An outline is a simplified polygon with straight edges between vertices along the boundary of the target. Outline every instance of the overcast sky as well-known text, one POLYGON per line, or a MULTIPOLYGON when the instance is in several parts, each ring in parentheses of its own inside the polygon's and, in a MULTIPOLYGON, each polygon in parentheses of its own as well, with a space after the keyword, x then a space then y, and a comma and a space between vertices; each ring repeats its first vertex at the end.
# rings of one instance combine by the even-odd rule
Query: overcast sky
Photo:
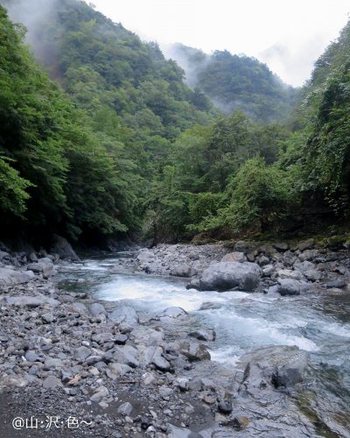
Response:
POLYGON ((176 42, 198 48, 208 53, 213 51, 226 49, 233 53, 243 53, 257 58, 264 62, 287 83, 300 86, 310 75, 313 63, 329 43, 337 38, 341 29, 349 19, 350 5, 349 0, 145 0, 91 0, 99 10, 116 22, 120 22, 128 29, 138 34, 142 39, 156 41, 162 46, 176 42))

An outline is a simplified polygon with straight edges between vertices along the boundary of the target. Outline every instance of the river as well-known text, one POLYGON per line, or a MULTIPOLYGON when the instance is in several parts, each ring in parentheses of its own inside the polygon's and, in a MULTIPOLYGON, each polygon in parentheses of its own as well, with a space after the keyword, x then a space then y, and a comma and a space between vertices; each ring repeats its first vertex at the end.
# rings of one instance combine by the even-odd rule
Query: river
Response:
POLYGON ((111 301, 122 301, 133 306, 138 312, 157 313, 172 305, 181 307, 192 315, 191 324, 215 329, 217 336, 216 341, 210 345, 210 349, 212 360, 232 365, 246 352, 268 345, 281 345, 296 346, 310 353, 310 365, 308 373, 308 389, 312 395, 302 408, 310 415, 314 415, 320 423, 319 429, 323 436, 350 436, 350 395, 350 294, 330 293, 326 295, 307 294, 295 297, 282 297, 257 293, 231 292, 220 293, 214 292, 200 292, 193 289, 186 290, 186 282, 181 279, 157 277, 136 273, 123 273, 115 271, 115 264, 122 254, 103 259, 86 259, 81 263, 63 266, 60 277, 65 287, 91 294, 96 300, 111 301))

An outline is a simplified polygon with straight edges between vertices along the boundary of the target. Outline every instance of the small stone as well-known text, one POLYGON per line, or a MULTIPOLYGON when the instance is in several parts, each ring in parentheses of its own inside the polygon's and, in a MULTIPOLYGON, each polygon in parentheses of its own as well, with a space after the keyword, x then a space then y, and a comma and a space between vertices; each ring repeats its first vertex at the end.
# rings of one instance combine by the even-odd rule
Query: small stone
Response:
POLYGON ((42 319, 44 323, 51 323, 55 321, 55 318, 52 313, 46 313, 42 315, 42 319))
POLYGON ((132 413, 133 409, 133 407, 130 402, 125 402, 118 408, 117 412, 122 415, 128 416, 132 413))
POLYGON ((108 389, 104 386, 100 386, 90 398, 91 401, 98 403, 100 403, 105 396, 106 398, 109 394, 109 393, 108 389))
POLYGON ((53 389, 57 387, 62 386, 61 383, 61 382, 57 377, 53 376, 48 376, 43 382, 43 387, 46 389, 53 389))

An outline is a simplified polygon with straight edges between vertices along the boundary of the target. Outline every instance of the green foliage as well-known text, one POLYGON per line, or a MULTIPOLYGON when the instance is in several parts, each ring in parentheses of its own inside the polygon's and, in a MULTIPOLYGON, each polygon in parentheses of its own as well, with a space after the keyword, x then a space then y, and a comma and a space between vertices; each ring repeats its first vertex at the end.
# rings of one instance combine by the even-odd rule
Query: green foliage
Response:
POLYGON ((77 110, 62 92, 35 63, 21 41, 23 35, 9 21, 4 10, 0 7, 0 149, 2 156, 0 163, 0 188, 1 210, 6 213, 1 218, 2 222, 9 221, 9 215, 21 215, 29 227, 41 227, 47 231, 63 231, 76 237, 83 232, 95 232, 110 234, 116 231, 124 231, 135 225, 134 206, 137 189, 137 176, 132 175, 135 167, 126 156, 123 146, 111 135, 118 127, 119 118, 105 111, 106 116, 101 122, 101 113, 95 112, 95 120, 87 114, 77 110), (104 135, 91 132, 99 125, 103 125, 104 135))
POLYGON ((265 122, 270 122, 284 120, 288 117, 290 112, 295 105, 298 92, 294 89, 283 84, 281 80, 270 71, 266 65, 253 58, 241 55, 233 55, 226 51, 216 51, 210 56, 200 51, 177 43, 172 50, 172 57, 185 66, 188 73, 188 82, 191 86, 207 95, 218 108, 227 115, 237 110, 242 111, 256 121, 265 122))
POLYGON ((262 231, 264 231, 287 213, 287 207, 290 200, 291 190, 287 174, 276 166, 267 166, 262 158, 257 157, 247 161, 239 170, 237 174, 233 179, 228 190, 231 196, 231 200, 229 205, 221 214, 225 223, 234 229, 240 231, 249 228, 257 228, 262 231))
POLYGON ((3 215, 10 213, 17 216, 22 216, 26 209, 26 202, 29 197, 27 190, 31 184, 26 180, 20 177, 17 171, 4 160, 0 158, 0 209, 3 215))

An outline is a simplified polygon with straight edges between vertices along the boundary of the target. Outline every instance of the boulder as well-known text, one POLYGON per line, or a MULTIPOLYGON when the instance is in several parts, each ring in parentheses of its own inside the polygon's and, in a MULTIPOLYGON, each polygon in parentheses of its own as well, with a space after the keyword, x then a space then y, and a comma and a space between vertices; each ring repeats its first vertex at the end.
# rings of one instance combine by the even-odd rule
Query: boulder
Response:
POLYGON ((242 262, 246 261, 246 258, 243 252, 240 252, 237 251, 226 254, 221 260, 221 262, 242 262))
POLYGON ((207 349, 205 345, 196 343, 194 342, 183 342, 182 344, 181 342, 181 347, 180 352, 191 362, 206 360, 210 360, 211 358, 210 354, 207 349))
POLYGON ((174 307, 176 306, 167 308, 159 315, 160 319, 167 318, 175 319, 176 318, 187 315, 187 312, 183 309, 180 307, 174 307))
POLYGON ((290 248, 289 247, 288 243, 284 242, 276 242, 272 244, 273 247, 279 251, 286 251, 290 248))
POLYGON ((261 348, 250 353, 245 354, 240 360, 238 367, 244 370, 243 379, 242 383, 247 387, 260 389, 269 384, 276 388, 285 387, 291 387, 303 381, 306 368, 308 364, 308 353, 294 346, 271 346, 261 348))
POLYGON ((97 316, 101 314, 106 314, 106 310, 104 306, 102 304, 98 303, 94 303, 89 306, 89 310, 92 316, 96 317, 97 316))
POLYGON ((144 353, 143 361, 145 366, 152 364, 159 370, 164 372, 169 371, 171 370, 171 366, 169 362, 163 357, 163 351, 161 347, 153 346, 149 346, 151 347, 147 347, 144 353))
POLYGON ((157 346, 161 344, 164 340, 164 335, 163 331, 154 329, 143 325, 139 325, 134 328, 130 334, 134 339, 134 343, 143 345, 148 346, 157 346))
POLYGON ((90 398, 91 401, 98 403, 102 401, 103 399, 109 395, 109 390, 104 386, 100 386, 94 393, 90 398))
POLYGON ((14 285, 27 283, 33 279, 35 274, 31 271, 17 271, 13 269, 7 268, 0 268, 0 287, 7 287, 14 286, 14 285))
POLYGON ((131 367, 125 364, 115 363, 111 363, 110 362, 109 367, 106 371, 107 376, 113 380, 118 379, 116 378, 122 377, 133 370, 132 369, 131 367))
POLYGON ((192 269, 190 265, 183 263, 184 264, 180 264, 176 265, 171 269, 170 274, 172 276, 183 277, 187 278, 192 276, 192 269))
POLYGON ((10 254, 4 251, 0 250, 0 262, 4 261, 5 260, 10 260, 11 258, 10 254))
POLYGON ((301 272, 297 270, 287 269, 281 269, 277 271, 277 274, 280 279, 288 279, 301 280, 304 278, 301 272))
POLYGON ((19 296, 7 296, 3 297, 0 301, 4 301, 7 305, 16 306, 38 307, 42 305, 56 306, 59 305, 59 301, 56 300, 43 295, 38 295, 34 297, 32 296, 26 296, 23 295, 19 296))
POLYGON ((279 279, 278 281, 279 285, 278 286, 277 291, 280 295, 285 296, 300 295, 302 283, 298 280, 285 278, 286 279, 279 279))
POLYGON ((118 410, 117 408, 117 413, 122 415, 125 416, 130 416, 133 410, 133 406, 128 402, 126 402, 119 406, 118 410))
POLYGON ((314 239, 310 238, 312 239, 305 240, 298 243, 296 248, 301 251, 310 250, 308 249, 313 249, 315 245, 315 243, 314 239))
POLYGON ((257 289, 259 285, 262 272, 260 268, 257 264, 248 262, 241 263, 237 262, 219 262, 211 265, 203 272, 200 281, 200 290, 209 290, 225 291, 234 289, 251 292, 257 289))
POLYGON ((108 315, 109 319, 116 323, 116 324, 120 324, 125 323, 131 326, 134 326, 138 324, 139 320, 138 316, 134 308, 130 306, 120 306, 115 309, 108 315))
POLYGON ((79 261, 79 258, 73 249, 70 243, 64 238, 60 236, 56 235, 55 237, 54 235, 54 240, 53 244, 51 248, 51 252, 57 254, 61 259, 65 259, 73 261, 79 261))
MULTIPOLYGON (((136 368, 140 365, 139 360, 139 352, 134 347, 127 345, 120 347, 116 347, 114 351, 112 353, 112 357, 114 361, 118 363, 127 365, 132 368, 136 368)), ((109 354, 109 352, 107 352, 107 357, 109 354)))
POLYGON ((47 257, 43 257, 45 258, 39 258, 37 262, 27 265, 27 269, 37 273, 41 273, 46 279, 54 273, 54 267, 53 263, 51 259, 47 257))
POLYGON ((212 329, 199 329, 189 333, 189 336, 197 339, 201 341, 215 341, 216 337, 216 332, 212 329))

